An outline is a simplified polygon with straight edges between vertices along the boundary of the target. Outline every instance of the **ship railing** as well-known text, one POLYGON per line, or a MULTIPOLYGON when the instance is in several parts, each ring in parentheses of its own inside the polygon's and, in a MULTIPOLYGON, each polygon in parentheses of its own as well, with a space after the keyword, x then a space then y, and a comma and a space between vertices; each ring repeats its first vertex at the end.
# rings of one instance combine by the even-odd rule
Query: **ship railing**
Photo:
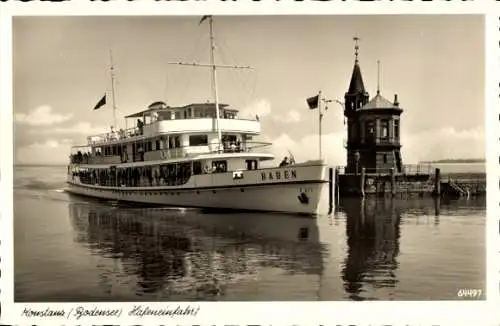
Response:
POLYGON ((199 146, 184 146, 172 148, 164 148, 146 152, 147 153, 162 152, 163 157, 168 159, 172 158, 189 157, 195 156, 203 154, 230 153, 236 153, 253 152, 257 149, 263 149, 272 146, 272 143, 255 141, 253 142, 244 142, 238 145, 234 143, 229 144, 227 143, 223 143, 222 146, 217 143, 211 143, 207 145, 199 146))
POLYGON ((112 131, 91 136, 87 137, 87 143, 90 145, 94 145, 103 143, 116 141, 130 138, 142 135, 142 128, 133 127, 125 129, 120 129, 117 131, 112 131))
MULTIPOLYGON (((135 162, 155 160, 183 158, 207 154, 245 153, 254 152, 257 150, 267 152, 265 149, 271 146, 273 143, 256 141, 250 142, 243 142, 238 145, 237 143, 223 143, 221 147, 218 143, 213 143, 201 146, 183 146, 168 148, 160 148, 153 150, 133 153, 127 152, 127 157, 126 162, 135 162)), ((77 164, 115 164, 124 163, 122 152, 118 152, 113 155, 92 154, 89 152, 81 153, 70 155, 70 163, 77 164)))
MULTIPOLYGON (((123 129, 116 130, 103 133, 87 137, 87 141, 88 145, 93 145, 111 142, 122 140, 143 135, 145 127, 148 127, 162 121, 170 121, 168 120, 157 120, 144 124, 140 126, 123 129)), ((232 120, 253 121, 260 121, 257 119, 236 118, 232 120)), ((200 119, 203 117, 197 117, 195 118, 188 118, 191 119, 200 119)), ((185 119, 174 119, 177 120, 187 120, 185 119)))

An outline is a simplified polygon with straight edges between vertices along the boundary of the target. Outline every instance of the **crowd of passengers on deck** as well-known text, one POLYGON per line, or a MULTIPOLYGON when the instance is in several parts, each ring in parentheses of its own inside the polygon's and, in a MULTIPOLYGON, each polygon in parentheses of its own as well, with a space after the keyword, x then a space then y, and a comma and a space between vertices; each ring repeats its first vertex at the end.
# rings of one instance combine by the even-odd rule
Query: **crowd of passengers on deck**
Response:
POLYGON ((82 184, 94 185, 118 187, 134 187, 157 186, 175 186, 185 184, 193 174, 222 173, 227 171, 227 164, 224 160, 220 162, 213 162, 212 167, 206 166, 202 170, 201 162, 170 164, 166 164, 153 166, 121 168, 112 167, 107 169, 87 169, 72 172, 73 182, 77 176, 82 184))

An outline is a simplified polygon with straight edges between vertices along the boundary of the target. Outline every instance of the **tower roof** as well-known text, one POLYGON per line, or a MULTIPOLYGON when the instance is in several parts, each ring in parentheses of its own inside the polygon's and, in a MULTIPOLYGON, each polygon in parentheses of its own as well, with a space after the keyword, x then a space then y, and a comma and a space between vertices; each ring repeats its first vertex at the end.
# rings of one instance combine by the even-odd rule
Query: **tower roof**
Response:
POLYGON ((366 90, 365 89, 361 71, 359 64, 358 56, 359 54, 359 46, 358 41, 360 40, 357 36, 353 38, 353 39, 355 43, 355 61, 350 83, 349 88, 347 94, 366 94, 366 90))
POLYGON ((378 91, 377 95, 361 108, 361 110, 382 109, 399 109, 399 107, 385 98, 378 91))
POLYGON ((357 60, 356 61, 353 70, 351 80, 349 85, 348 94, 362 94, 366 93, 362 76, 361 70, 357 60))

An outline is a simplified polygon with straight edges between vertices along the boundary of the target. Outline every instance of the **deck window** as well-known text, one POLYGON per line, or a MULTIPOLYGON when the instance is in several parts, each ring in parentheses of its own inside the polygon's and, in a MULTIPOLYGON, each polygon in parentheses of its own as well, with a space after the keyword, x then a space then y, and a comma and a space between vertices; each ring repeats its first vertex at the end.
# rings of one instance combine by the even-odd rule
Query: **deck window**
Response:
POLYGON ((193 173, 194 175, 198 175, 203 173, 202 165, 201 161, 194 161, 193 164, 193 173))
POLYGON ((245 160, 246 164, 247 170, 254 170, 258 168, 257 160, 245 160))
POLYGON ((189 136, 189 145, 192 146, 201 146, 208 145, 208 139, 207 135, 193 135, 189 136))
POLYGON ((213 161, 212 164, 212 171, 216 173, 220 173, 227 172, 227 161, 225 160, 221 160, 219 161, 213 161))

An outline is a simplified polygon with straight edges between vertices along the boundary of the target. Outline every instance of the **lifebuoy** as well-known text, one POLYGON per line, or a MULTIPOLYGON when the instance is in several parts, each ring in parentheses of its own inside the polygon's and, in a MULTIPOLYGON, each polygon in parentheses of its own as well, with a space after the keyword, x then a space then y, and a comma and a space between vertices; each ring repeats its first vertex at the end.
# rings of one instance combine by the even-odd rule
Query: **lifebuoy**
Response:
POLYGON ((163 159, 167 159, 168 157, 168 152, 165 150, 161 152, 161 158, 163 159))

